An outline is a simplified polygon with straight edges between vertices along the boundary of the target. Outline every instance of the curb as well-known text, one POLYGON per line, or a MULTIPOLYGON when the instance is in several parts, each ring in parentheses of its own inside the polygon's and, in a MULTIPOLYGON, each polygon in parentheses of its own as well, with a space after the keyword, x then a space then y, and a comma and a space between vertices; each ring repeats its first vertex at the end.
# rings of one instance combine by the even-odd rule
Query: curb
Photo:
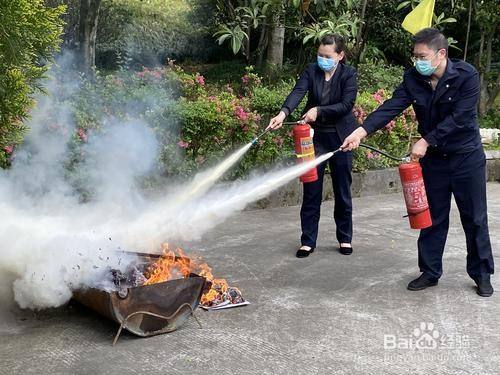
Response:
MULTIPOLYGON (((353 173, 353 178, 351 191, 353 197, 366 197, 401 192, 401 184, 397 168, 388 168, 379 170, 371 170, 359 173, 353 173)), ((294 206, 301 204, 302 194, 302 184, 296 179, 272 193, 267 197, 248 205, 245 210, 252 210, 281 207, 294 206)), ((486 173, 488 182, 500 182, 500 151, 486 151, 487 160, 486 173)), ((323 187, 323 200, 329 200, 333 199, 333 190, 330 176, 325 176, 323 187)))

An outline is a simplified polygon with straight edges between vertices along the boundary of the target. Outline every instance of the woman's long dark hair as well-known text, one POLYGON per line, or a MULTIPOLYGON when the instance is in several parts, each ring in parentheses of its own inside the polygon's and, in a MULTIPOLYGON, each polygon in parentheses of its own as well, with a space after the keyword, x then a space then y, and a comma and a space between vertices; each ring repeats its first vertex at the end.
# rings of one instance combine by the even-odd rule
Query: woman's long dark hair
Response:
POLYGON ((344 52, 344 58, 339 62, 343 63, 346 63, 346 57, 347 53, 346 48, 346 44, 344 39, 341 35, 337 34, 327 34, 321 39, 320 44, 323 45, 334 45, 334 49, 336 53, 344 52))

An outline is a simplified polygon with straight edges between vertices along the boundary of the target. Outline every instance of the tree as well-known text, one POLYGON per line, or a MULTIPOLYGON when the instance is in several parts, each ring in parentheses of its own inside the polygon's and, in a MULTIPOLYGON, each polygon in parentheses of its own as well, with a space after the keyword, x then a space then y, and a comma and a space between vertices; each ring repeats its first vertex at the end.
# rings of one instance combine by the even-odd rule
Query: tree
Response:
POLYGON ((69 50, 74 50, 77 56, 76 62, 77 64, 76 68, 80 71, 92 76, 95 65, 95 51, 99 12, 101 4, 101 0, 45 0, 46 5, 55 6, 64 4, 68 11, 61 16, 66 22, 63 38, 63 47, 69 50))
POLYGON ((491 110, 500 91, 500 74, 498 70, 498 50, 492 47, 499 44, 499 38, 497 34, 500 18, 500 4, 495 0, 482 0, 477 2, 476 17, 476 21, 479 25, 480 35, 479 51, 477 56, 477 64, 480 75, 481 92, 479 106, 479 111, 480 115, 484 115, 491 110), (495 70, 495 59, 497 65, 495 70))
POLYGON ((8 163, 8 159, 14 147, 21 142, 26 128, 22 121, 28 116, 29 111, 33 104, 33 95, 39 87, 39 81, 47 70, 53 55, 59 48, 63 22, 60 17, 66 8, 60 6, 54 8, 46 7, 42 0, 0 1, 0 166, 5 167, 8 163))
POLYGON ((77 47, 79 64, 80 71, 90 74, 95 66, 95 49, 99 9, 101 0, 80 0, 79 19, 79 27, 77 47))

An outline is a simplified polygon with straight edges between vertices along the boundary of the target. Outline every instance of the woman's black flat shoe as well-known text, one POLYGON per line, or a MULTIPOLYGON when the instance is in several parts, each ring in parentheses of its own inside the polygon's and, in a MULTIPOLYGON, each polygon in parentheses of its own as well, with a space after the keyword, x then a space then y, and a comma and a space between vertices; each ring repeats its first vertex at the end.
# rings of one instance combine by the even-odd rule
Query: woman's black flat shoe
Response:
POLYGON ((351 247, 341 247, 343 246, 339 247, 339 252, 344 255, 351 255, 353 251, 353 248, 351 247))
POLYGON ((311 250, 300 249, 297 251, 296 256, 296 257, 300 258, 304 258, 309 256, 310 254, 314 252, 314 248, 309 249, 311 250))

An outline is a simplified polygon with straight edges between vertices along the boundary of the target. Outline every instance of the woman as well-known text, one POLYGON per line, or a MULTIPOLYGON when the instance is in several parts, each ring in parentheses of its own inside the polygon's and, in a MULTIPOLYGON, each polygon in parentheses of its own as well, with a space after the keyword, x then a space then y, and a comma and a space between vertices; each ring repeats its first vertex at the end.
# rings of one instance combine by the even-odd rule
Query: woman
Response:
MULTIPOLYGON (((296 83, 292 91, 285 101, 279 114, 270 120, 268 128, 276 129, 282 126, 284 120, 298 105, 307 92, 308 98, 302 119, 313 127, 314 131, 313 139, 316 155, 322 154, 336 150, 342 145, 343 141, 356 127, 356 122, 352 112, 357 93, 357 82, 355 69, 345 64, 345 41, 340 35, 327 35, 322 40, 317 52, 317 63, 309 64, 296 83)), ((352 234, 352 202, 350 188, 351 184, 352 152, 339 152, 328 160, 331 172, 335 200, 334 215, 336 226, 336 236, 339 243, 339 251, 345 255, 350 255, 353 251, 351 246, 352 234)), ((315 250, 322 198, 323 179, 326 165, 326 161, 317 167, 318 175, 318 181, 303 184, 303 200, 300 214, 302 231, 301 246, 295 255, 300 258, 307 257, 315 250)))

